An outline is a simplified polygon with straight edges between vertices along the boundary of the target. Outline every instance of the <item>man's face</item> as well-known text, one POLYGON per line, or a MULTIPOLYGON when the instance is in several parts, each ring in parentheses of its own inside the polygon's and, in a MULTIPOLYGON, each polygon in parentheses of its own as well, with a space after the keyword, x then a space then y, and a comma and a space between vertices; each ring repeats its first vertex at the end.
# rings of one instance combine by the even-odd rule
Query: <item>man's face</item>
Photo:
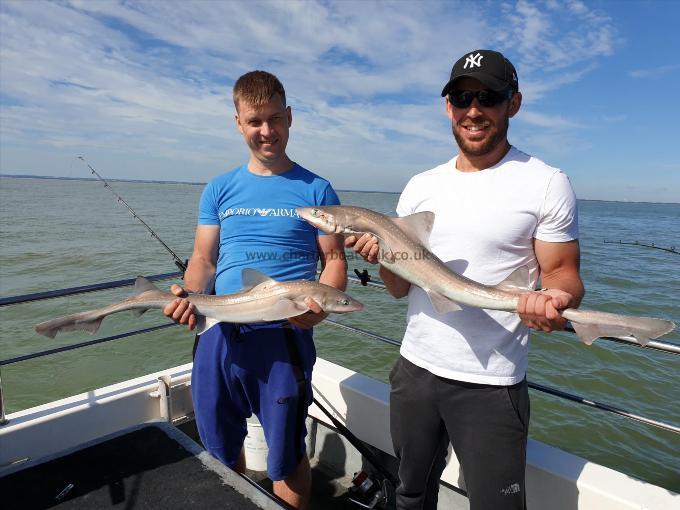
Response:
POLYGON ((257 106, 240 101, 237 109, 236 120, 237 126, 250 150, 251 156, 267 166, 275 163, 286 157, 285 152, 289 135, 289 131, 292 121, 291 107, 285 107, 280 96, 276 93, 267 103, 257 106))
MULTIPOLYGON (((506 140, 509 123, 509 119, 516 114, 521 103, 521 94, 516 94, 510 99, 502 102, 492 107, 481 106, 476 97, 467 108, 458 108, 451 104, 447 97, 446 104, 447 113, 452 123, 452 131, 461 152, 470 156, 483 156, 490 153, 506 140)), ((487 88, 480 82, 471 78, 462 78, 456 84, 456 90, 466 90, 475 91, 487 88)))

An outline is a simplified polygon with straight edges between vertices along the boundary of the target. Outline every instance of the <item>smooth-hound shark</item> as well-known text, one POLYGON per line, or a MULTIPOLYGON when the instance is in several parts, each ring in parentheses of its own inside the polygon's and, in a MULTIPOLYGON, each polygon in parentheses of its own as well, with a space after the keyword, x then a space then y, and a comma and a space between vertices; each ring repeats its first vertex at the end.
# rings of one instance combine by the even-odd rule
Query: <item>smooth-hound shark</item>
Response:
MULTIPOLYGON (((194 305, 196 314, 199 318, 198 330, 199 334, 217 322, 245 323, 275 321, 297 316, 309 310, 305 302, 306 297, 311 297, 327 313, 345 313, 361 310, 363 305, 344 292, 324 284, 305 280, 277 281, 253 269, 244 269, 242 273, 243 289, 237 293, 219 296, 199 294, 188 294, 186 299, 194 305)), ((104 318, 111 314, 131 309, 138 316, 150 309, 161 309, 177 298, 173 293, 163 291, 141 276, 136 279, 134 295, 122 301, 102 308, 69 315, 38 324, 34 328, 37 333, 53 338, 61 331, 83 330, 93 333, 98 330, 104 318)))
MULTIPOLYGON (((453 271, 440 259, 428 250, 428 240, 434 221, 434 212, 421 212, 403 217, 389 217, 366 208, 347 206, 317 206, 297 209, 297 213, 312 225, 327 233, 351 235, 372 234, 378 239, 383 256, 379 257, 379 263, 407 281, 423 289, 428 295, 435 310, 440 313, 460 310, 459 304, 480 308, 516 312, 520 294, 528 291, 529 271, 527 267, 520 267, 501 283, 493 286, 479 283, 453 271)), ((632 336, 642 345, 673 330, 675 326, 673 322, 657 318, 639 317, 573 308, 568 308, 560 311, 563 317, 570 321, 580 339, 589 346, 599 337, 625 338, 632 336)))

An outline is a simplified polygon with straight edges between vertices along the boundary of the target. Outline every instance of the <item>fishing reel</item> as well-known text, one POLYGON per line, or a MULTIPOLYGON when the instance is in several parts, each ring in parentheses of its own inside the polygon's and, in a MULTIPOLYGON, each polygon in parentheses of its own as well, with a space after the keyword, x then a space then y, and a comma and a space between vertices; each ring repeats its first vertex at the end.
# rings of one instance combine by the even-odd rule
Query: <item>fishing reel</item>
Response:
POLYGON ((349 490, 352 495, 348 500, 360 507, 371 510, 375 508, 382 509, 386 508, 388 500, 387 480, 380 480, 363 470, 354 474, 349 490))

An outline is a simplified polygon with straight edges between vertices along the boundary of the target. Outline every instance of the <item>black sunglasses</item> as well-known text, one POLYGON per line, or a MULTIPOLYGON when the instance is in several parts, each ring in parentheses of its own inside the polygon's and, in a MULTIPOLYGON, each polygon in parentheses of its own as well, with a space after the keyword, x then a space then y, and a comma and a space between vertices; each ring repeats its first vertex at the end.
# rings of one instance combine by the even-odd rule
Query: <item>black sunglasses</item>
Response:
POLYGON ((457 108, 466 108, 470 106, 474 98, 476 98, 481 106, 486 107, 492 107, 512 97, 513 91, 511 87, 498 92, 492 90, 484 89, 475 91, 465 90, 455 90, 448 94, 449 101, 457 108))

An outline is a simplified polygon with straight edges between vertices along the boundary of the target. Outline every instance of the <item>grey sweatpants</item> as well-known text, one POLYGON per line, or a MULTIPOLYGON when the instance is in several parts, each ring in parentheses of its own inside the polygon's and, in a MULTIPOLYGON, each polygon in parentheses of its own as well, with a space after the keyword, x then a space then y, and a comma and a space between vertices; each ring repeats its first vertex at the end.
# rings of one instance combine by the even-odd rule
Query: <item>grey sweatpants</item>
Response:
POLYGON ((498 386, 468 383, 438 377, 400 357, 390 375, 391 391, 390 400, 391 430, 393 445, 400 462, 399 472, 400 484, 397 489, 396 500, 398 510, 434 510, 437 506, 438 483, 444 465, 449 440, 461 465, 472 510, 525 510, 525 483, 526 449, 529 418, 529 399, 526 379, 514 386, 498 386))

